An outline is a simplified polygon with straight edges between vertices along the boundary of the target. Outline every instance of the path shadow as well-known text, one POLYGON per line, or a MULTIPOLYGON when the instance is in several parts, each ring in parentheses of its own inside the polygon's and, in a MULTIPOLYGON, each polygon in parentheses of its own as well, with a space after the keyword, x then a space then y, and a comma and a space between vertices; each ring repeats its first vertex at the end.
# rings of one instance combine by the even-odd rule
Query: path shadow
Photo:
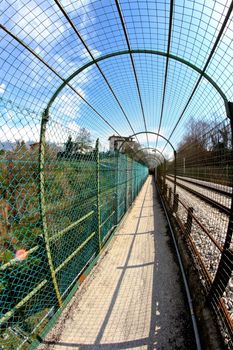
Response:
MULTIPOLYGON (((121 235, 132 235, 132 240, 123 266, 117 267, 121 272, 116 286, 113 293, 111 301, 95 340, 92 344, 88 344, 59 341, 43 341, 48 347, 56 345, 56 349, 70 349, 75 348, 80 350, 131 349, 141 348, 151 350, 193 350, 195 349, 190 318, 185 301, 185 297, 181 285, 181 277, 173 248, 171 239, 167 230, 165 217, 155 189, 154 182, 151 176, 151 181, 148 182, 144 197, 140 207, 140 212, 137 218, 135 232, 126 233, 121 235), (150 325, 147 336, 127 341, 110 343, 108 342, 101 343, 119 294, 126 272, 132 269, 150 269, 153 265, 152 290, 149 301, 150 309, 150 325), (129 264, 130 258, 138 235, 146 235, 153 235, 154 253, 154 260, 149 262, 135 265, 129 264), (145 208, 153 210, 153 223, 154 227, 153 231, 139 232, 140 219, 147 217, 142 213, 145 208), (147 198, 149 191, 152 191, 152 195, 153 199, 149 205, 147 198)), ((141 320, 137 320, 143 324, 144 310, 142 310, 141 320)))

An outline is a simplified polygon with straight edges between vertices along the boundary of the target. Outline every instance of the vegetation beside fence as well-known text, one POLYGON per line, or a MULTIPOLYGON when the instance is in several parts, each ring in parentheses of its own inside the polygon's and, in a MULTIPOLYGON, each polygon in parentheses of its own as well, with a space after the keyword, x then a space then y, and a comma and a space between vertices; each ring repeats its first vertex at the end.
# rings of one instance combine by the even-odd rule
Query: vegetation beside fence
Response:
POLYGON ((35 337, 42 331, 56 311, 62 307, 71 294, 74 287, 83 280, 87 270, 95 261, 104 245, 113 232, 140 190, 148 175, 148 168, 123 154, 115 152, 100 153, 97 140, 96 147, 88 156, 57 158, 57 150, 46 144, 45 162, 42 168, 39 163, 39 143, 29 149, 23 144, 18 144, 14 150, 2 153, 0 161, 0 175, 4 180, 1 190, 1 228, 2 236, 0 244, 0 301, 2 306, 0 317, 0 347, 7 350, 20 349, 27 349, 35 337))

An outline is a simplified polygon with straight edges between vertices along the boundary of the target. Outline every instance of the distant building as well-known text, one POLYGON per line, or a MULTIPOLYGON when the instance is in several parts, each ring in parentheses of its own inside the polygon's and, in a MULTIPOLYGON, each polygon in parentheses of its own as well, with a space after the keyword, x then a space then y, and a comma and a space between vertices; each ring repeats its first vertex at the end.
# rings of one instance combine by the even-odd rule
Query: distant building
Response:
POLYGON ((108 140, 109 140, 109 150, 112 151, 119 150, 120 148, 120 151, 124 152, 125 150, 126 145, 131 145, 132 147, 135 143, 135 141, 133 141, 133 137, 128 137, 112 135, 113 136, 110 136, 108 140), (126 141, 128 142, 125 142, 126 141))
POLYGON ((94 148, 90 145, 85 145, 79 144, 78 142, 74 144, 72 150, 72 154, 78 154, 76 153, 85 154, 89 154, 94 151, 94 148))

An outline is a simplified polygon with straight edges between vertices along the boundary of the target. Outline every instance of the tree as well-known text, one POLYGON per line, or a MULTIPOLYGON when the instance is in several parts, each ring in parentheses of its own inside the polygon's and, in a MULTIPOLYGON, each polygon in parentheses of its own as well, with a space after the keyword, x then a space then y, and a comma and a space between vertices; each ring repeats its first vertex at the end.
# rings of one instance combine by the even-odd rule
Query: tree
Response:
POLYGON ((228 124, 227 126, 224 122, 222 123, 214 126, 214 127, 211 133, 211 150, 216 151, 226 151, 230 149, 231 147, 231 134, 228 124))
POLYGON ((72 138, 73 137, 69 136, 67 142, 65 144, 65 155, 68 156, 72 154, 73 146, 72 138))
POLYGON ((80 128, 79 132, 76 138, 76 140, 74 146, 74 150, 77 152, 85 153, 85 152, 89 151, 92 143, 91 136, 90 132, 85 128, 80 128))
POLYGON ((186 132, 183 139, 180 143, 178 147, 178 151, 179 151, 183 150, 191 145, 194 149, 195 146, 195 152, 197 152, 197 148, 199 150, 203 150, 207 148, 207 144, 208 140, 205 137, 205 133, 209 126, 210 125, 206 122, 201 120, 197 120, 193 117, 189 119, 191 120, 186 124, 186 132))

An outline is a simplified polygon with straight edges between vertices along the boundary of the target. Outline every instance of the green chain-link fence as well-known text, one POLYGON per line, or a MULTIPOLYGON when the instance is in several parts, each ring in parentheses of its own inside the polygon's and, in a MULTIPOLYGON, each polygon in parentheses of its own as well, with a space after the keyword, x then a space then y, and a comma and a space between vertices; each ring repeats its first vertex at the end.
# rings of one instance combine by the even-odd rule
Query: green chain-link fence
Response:
MULTIPOLYGON (((100 152, 98 139, 94 149, 86 154, 76 152, 66 143, 62 150, 49 143, 42 137, 40 142, 28 145, 23 142, 18 142, 12 145, 12 149, 2 150, 0 156, 1 195, 0 202, 1 217, 0 266, 0 300, 1 304, 0 325, 0 348, 8 350, 13 349, 27 349, 35 338, 44 330, 48 323, 67 301, 85 277, 87 273, 96 261, 104 245, 137 195, 148 175, 148 168, 124 154, 116 152, 100 152)), ((29 112, 25 113, 25 120, 34 118, 29 112)))

